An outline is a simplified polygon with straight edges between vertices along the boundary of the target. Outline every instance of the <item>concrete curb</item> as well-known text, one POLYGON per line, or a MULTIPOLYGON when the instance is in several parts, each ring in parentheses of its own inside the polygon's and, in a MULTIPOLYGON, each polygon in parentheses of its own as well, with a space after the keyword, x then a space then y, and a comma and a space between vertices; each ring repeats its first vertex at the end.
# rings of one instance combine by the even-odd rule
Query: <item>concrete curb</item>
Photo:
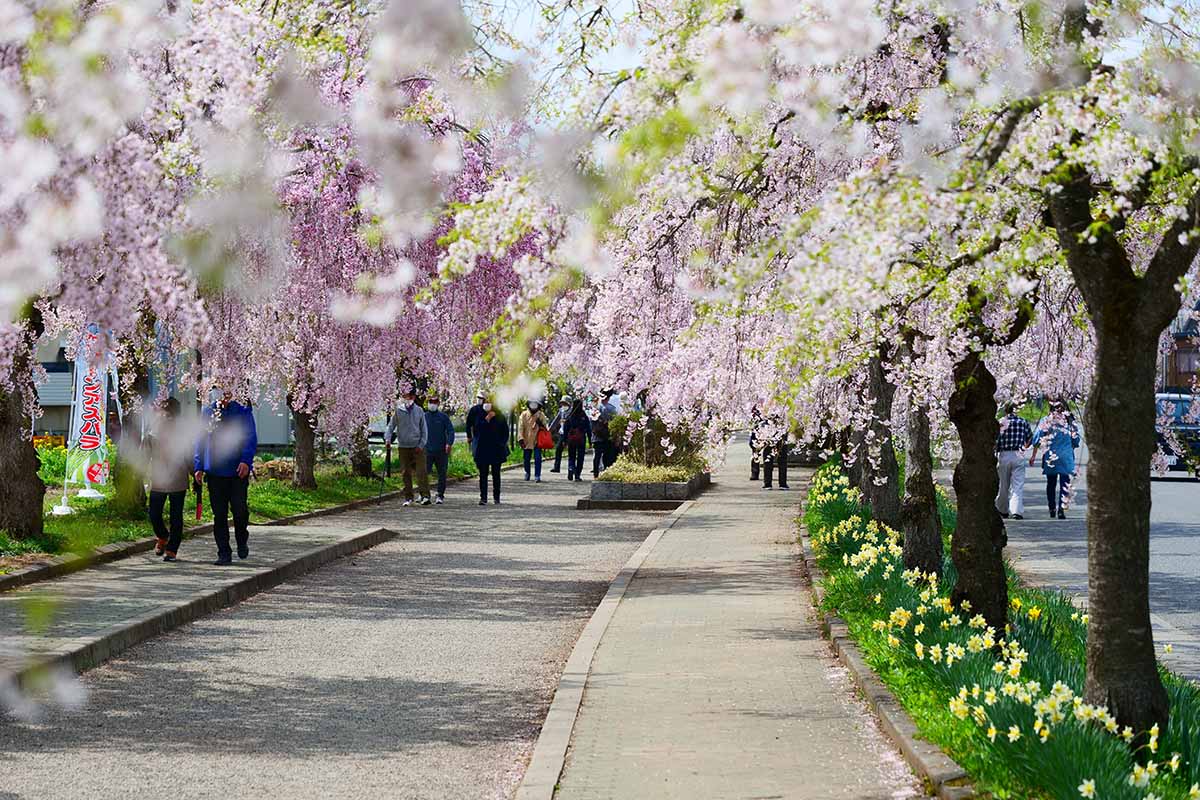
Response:
POLYGON ((11 677, 19 684, 33 682, 48 668, 67 668, 79 673, 96 666, 123 651, 139 643, 270 589, 285 581, 314 570, 341 557, 375 546, 396 536, 396 532, 383 528, 370 528, 345 539, 321 545, 304 552, 292 560, 259 570, 206 592, 159 608, 133 620, 127 620, 110 627, 93 637, 73 640, 66 646, 39 654, 16 670, 11 677))
MULTIPOLYGON (((44 561, 0 576, 0 593, 38 582, 55 578, 152 550, 157 542, 153 536, 131 541, 114 543, 101 546, 86 554, 69 554, 61 556, 48 556, 44 561)), ((403 490, 395 490, 378 495, 268 521, 257 525, 264 526, 275 526, 291 524, 305 520, 343 512, 399 498, 403 495, 403 490)), ((213 524, 207 523, 185 529, 183 535, 184 540, 212 532, 213 524)), ((447 483, 456 484, 474 480, 478 477, 473 475, 455 479, 447 483)), ((523 466, 520 464, 505 464, 502 469, 506 471, 523 466)))
POLYGON ((920 738, 915 724, 895 697, 872 670, 851 638, 846 623, 836 615, 822 610, 824 595, 822 584, 827 577, 815 560, 811 540, 806 530, 802 529, 800 541, 804 567, 810 585, 812 603, 820 628, 878 720, 882 729, 898 748, 906 761, 932 794, 942 800, 968 800, 977 796, 969 774, 937 746, 920 738))
POLYGON ((513 800, 552 800, 563 769, 574 726, 578 716, 592 661, 607 628, 636 573, 662 537, 694 504, 694 500, 686 500, 669 516, 662 526, 653 530, 616 576, 580 635, 562 672, 551 704, 534 749, 531 759, 513 800))

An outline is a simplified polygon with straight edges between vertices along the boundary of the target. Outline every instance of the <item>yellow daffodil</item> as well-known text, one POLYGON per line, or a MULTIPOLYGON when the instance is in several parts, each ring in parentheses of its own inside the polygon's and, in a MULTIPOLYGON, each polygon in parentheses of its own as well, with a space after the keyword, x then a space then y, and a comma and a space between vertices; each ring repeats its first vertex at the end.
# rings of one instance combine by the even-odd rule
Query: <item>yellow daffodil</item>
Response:
POLYGON ((1017 725, 1013 725, 1009 729, 1007 735, 1010 742, 1015 742, 1021 738, 1021 731, 1017 725))
POLYGON ((997 729, 993 726, 989 726, 987 733, 989 740, 994 742, 997 734, 997 729))
POLYGON ((1164 651, 1168 654, 1172 653, 1173 651, 1173 645, 1169 643, 1167 643, 1164 647, 1164 651))
POLYGON ((1079 785, 1078 790, 1081 797, 1086 798, 1096 798, 1096 787, 1094 779, 1086 779, 1079 785))
POLYGON ((1032 606, 1027 613, 1030 619, 1035 620, 1035 621, 1039 619, 1042 613, 1041 609, 1037 606, 1032 606))

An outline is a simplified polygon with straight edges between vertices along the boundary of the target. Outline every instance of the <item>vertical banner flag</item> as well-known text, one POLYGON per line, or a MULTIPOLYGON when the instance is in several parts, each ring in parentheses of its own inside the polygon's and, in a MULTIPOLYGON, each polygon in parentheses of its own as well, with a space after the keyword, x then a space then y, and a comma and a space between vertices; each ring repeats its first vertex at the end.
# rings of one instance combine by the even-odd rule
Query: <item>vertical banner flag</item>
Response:
POLYGON ((68 446, 66 480, 89 487, 94 484, 106 484, 109 470, 106 428, 109 366, 108 358, 98 326, 94 323, 89 325, 83 334, 76 353, 74 399, 71 432, 68 446))

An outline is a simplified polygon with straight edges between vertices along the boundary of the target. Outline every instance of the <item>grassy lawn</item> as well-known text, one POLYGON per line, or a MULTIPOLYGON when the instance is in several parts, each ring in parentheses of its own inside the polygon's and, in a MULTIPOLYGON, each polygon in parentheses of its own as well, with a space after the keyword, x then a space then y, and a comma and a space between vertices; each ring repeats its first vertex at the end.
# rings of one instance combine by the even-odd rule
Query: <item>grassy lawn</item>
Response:
MULTIPOLYGON (((1171 701, 1171 721, 1166 730, 1149 732, 1148 741, 1135 754, 1125 741, 1136 733, 1118 728, 1105 709, 1089 706, 1081 697, 1085 669, 1086 615, 1059 593, 1023 586, 1010 570, 1010 631, 993 631, 968 608, 955 608, 948 599, 955 572, 947 556, 942 579, 936 582, 904 571, 898 533, 869 521, 869 515, 837 466, 827 464, 814 478, 803 520, 813 540, 814 554, 826 572, 824 607, 841 615, 867 661, 910 714, 923 737, 940 746, 970 773, 979 787, 997 798, 1079 798, 1088 781, 1095 781, 1095 796, 1117 800, 1143 800, 1151 793, 1164 800, 1200 797, 1200 688, 1160 666, 1171 701), (1135 760, 1144 762, 1153 775, 1137 772, 1135 760)), ((954 528, 955 510, 942 493, 938 499, 948 537, 954 528)))
MULTIPOLYGON (((101 545, 144 538, 154 535, 145 514, 124 518, 113 513, 105 499, 87 499, 71 496, 69 503, 76 513, 66 516, 53 516, 49 511, 61 498, 61 468, 47 463, 43 470, 48 483, 56 478, 57 489, 48 492, 45 501, 45 533, 37 539, 17 541, 0 532, 0 574, 18 567, 32 557, 50 554, 85 553, 101 545)), ((369 497, 403 487, 393 459, 393 478, 383 480, 354 477, 345 463, 322 464, 317 467, 317 490, 295 489, 287 480, 251 480, 248 495, 251 523, 260 523, 369 497)), ((464 439, 456 443, 451 453, 448 474, 452 480, 476 475, 477 471, 464 439)), ((189 491, 185 503, 185 527, 211 522, 211 512, 206 495, 201 521, 195 519, 195 495, 189 491)), ((383 476, 384 462, 381 457, 374 460, 376 474, 383 476)), ((523 456, 520 449, 510 452, 509 462, 520 462, 523 456)), ((109 497, 114 491, 111 484, 100 488, 109 497)))

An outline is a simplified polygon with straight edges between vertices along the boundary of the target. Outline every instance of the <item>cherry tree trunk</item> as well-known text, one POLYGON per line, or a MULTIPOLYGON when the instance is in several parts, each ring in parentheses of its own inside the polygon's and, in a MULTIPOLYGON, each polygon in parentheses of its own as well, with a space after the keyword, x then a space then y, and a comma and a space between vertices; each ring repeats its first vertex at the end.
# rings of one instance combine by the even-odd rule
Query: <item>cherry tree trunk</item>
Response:
MULTIPOLYGON (((41 536, 43 532, 43 504, 45 496, 45 486, 38 474, 40 462, 29 435, 31 423, 20 391, 0 391, 0 529, 14 539, 26 539, 41 536)), ((14 377, 19 381, 31 382, 30 362, 28 356, 22 355, 14 359, 14 377)))
POLYGON ((901 526, 899 483, 899 467, 895 452, 890 426, 895 390, 895 386, 888 378, 884 367, 881 353, 871 358, 868 365, 869 375, 869 391, 873 402, 872 421, 866 437, 866 449, 870 454, 863 464, 863 490, 873 519, 898 530, 901 526))
POLYGON ((1155 448, 1155 391, 1158 333, 1139 331, 1124 315, 1112 314, 1096 325, 1097 353, 1094 382, 1084 416, 1090 459, 1087 469, 1088 487, 1088 522, 1089 620, 1087 644, 1086 694, 1088 702, 1107 706, 1120 723, 1140 732, 1167 721, 1169 701, 1157 670, 1150 616, 1149 593, 1150 521, 1151 500, 1150 461, 1155 448))
POLYGON ((934 486, 930 439, 930 425, 927 407, 914 403, 909 414, 908 445, 907 449, 905 494, 900 513, 903 532, 904 563, 906 569, 915 569, 925 573, 942 574, 943 558, 942 533, 934 486))
POLYGON ((958 511, 957 525, 951 541, 951 554, 958 576, 951 598, 956 605, 965 600, 970 602, 972 613, 980 613, 997 632, 1004 632, 1007 618, 1007 587, 1002 553, 1007 541, 1002 519, 995 506, 999 483, 994 447, 999 431, 995 398, 996 382, 980 353, 972 351, 956 364, 953 371, 954 387, 949 402, 949 414, 960 439, 962 453, 953 475, 958 511))
POLYGON ((355 431, 351 445, 350 459, 353 475, 357 477, 374 478, 372 459, 365 425, 355 431))
POLYGON ((315 477, 316 449, 316 415, 305 412, 300 412, 293 409, 294 429, 293 486, 306 489, 315 489, 317 485, 315 477))

